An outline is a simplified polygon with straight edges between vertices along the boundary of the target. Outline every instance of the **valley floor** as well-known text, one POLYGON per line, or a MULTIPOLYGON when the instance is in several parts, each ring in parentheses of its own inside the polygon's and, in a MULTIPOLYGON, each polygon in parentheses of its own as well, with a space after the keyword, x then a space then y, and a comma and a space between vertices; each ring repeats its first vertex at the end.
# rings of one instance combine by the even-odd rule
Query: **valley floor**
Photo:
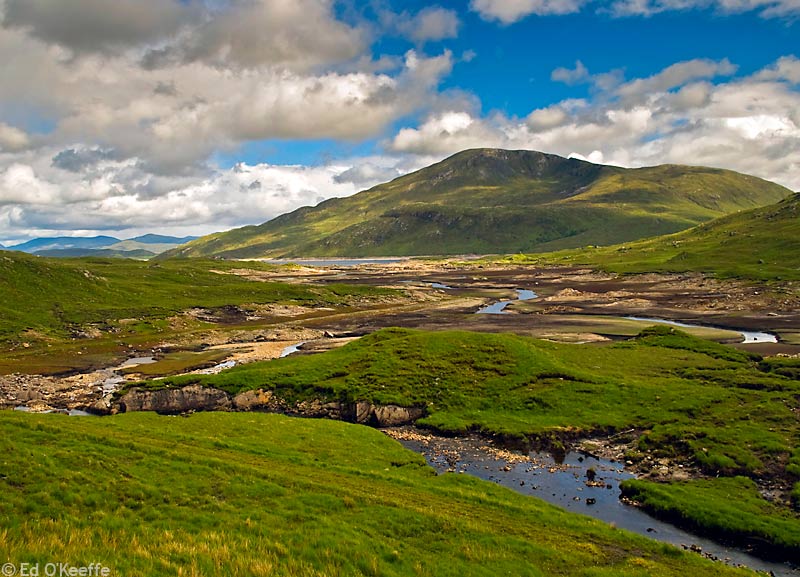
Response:
MULTIPOLYGON (((472 262, 408 260, 389 264, 365 264, 355 267, 249 267, 247 262, 223 272, 250 281, 309 287, 364 286, 396 291, 338 304, 274 304, 257 309, 236 304, 200 309, 152 334, 120 341, 112 354, 106 343, 119 337, 87 332, 67 343, 15 345, 0 355, 0 406, 11 408, 24 406, 33 411, 78 409, 107 414, 113 407, 111 388, 142 379, 204 371, 235 362, 240 367, 279 357, 289 346, 300 344, 300 356, 334 349, 390 326, 430 331, 457 330, 527 336, 586 347, 586 352, 629 340, 653 323, 628 317, 667 319, 700 326, 686 331, 698 337, 731 345, 740 351, 791 361, 800 355, 800 292, 796 284, 725 280, 694 274, 649 274, 621 276, 577 268, 536 268, 472 262), (777 342, 741 343, 741 329, 775 334, 777 342), (487 303, 510 300, 503 314, 474 314, 487 303), (120 350, 132 357, 144 357, 147 363, 120 369, 120 350), (535 291, 536 298, 524 301, 515 300, 517 288, 535 291)), ((638 476, 667 487, 705 478, 710 474, 695 459, 682 440, 670 437, 666 430, 653 437, 648 448, 644 428, 589 427, 576 423, 572 433, 568 426, 552 437, 554 443, 575 443, 596 454, 628 462, 638 476), (677 448, 671 453, 662 449, 672 443, 677 448)), ((754 514, 761 519, 788 518, 787 545, 791 551, 800 522, 789 506, 792 474, 766 469, 751 476, 759 486, 751 489, 757 508, 770 501, 781 504, 778 513, 767 508, 754 514)), ((655 493, 651 486, 637 487, 643 503, 655 493)), ((664 497, 653 509, 669 510, 670 497, 664 497)), ((708 489, 700 486, 689 488, 693 499, 708 489)), ((777 392, 769 402, 790 403, 789 390, 785 401, 777 392)), ((484 432, 496 436, 501 429, 489 425, 484 432)), ((449 425, 443 421, 430 425, 445 431, 449 425)), ((714 533, 713 523, 704 530, 714 533)))

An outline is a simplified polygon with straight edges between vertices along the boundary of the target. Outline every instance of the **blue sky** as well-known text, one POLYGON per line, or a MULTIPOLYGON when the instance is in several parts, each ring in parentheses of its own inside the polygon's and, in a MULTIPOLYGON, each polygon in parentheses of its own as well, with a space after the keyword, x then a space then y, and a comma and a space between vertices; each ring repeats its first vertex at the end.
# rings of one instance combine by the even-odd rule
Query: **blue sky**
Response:
POLYGON ((800 190, 799 0, 475 0, 461 2, 285 0, 0 0, 0 70, 4 79, 0 94, 0 242, 7 244, 35 236, 112 233, 124 237, 152 231, 192 235, 265 221, 283 212, 327 198, 348 195, 468 147, 491 146, 534 149, 625 166, 678 162, 713 165, 748 172, 800 190))
MULTIPOLYGON (((479 14, 464 9, 465 2, 440 2, 440 6, 457 12, 461 24, 458 37, 426 43, 423 50, 434 54, 450 49, 458 60, 473 51, 472 60, 456 62, 451 73, 440 85, 442 90, 464 91, 477 99, 484 114, 499 111, 522 118, 533 110, 565 99, 589 97, 592 89, 587 83, 570 85, 550 79, 553 70, 560 67, 573 68, 579 60, 591 73, 618 72, 631 79, 649 76, 677 62, 703 58, 717 60, 728 59, 739 68, 731 77, 747 76, 774 62, 780 57, 797 53, 800 46, 800 24, 796 24, 796 15, 786 18, 763 18, 755 11, 724 13, 712 7, 647 16, 615 17, 591 9, 569 15, 532 16, 508 25, 485 21, 479 14)), ((414 125, 420 115, 397 119, 382 135, 354 143, 331 140, 255 142, 220 159, 225 162, 321 163, 331 155, 348 157, 354 154, 368 154, 380 151, 380 139, 402 127, 414 125)), ((413 42, 395 36, 377 39, 373 47, 374 54, 400 54, 415 46, 413 42)), ((415 12, 431 5, 426 2, 396 2, 396 7, 415 12)), ((365 15, 375 15, 369 8, 363 8, 365 15)))

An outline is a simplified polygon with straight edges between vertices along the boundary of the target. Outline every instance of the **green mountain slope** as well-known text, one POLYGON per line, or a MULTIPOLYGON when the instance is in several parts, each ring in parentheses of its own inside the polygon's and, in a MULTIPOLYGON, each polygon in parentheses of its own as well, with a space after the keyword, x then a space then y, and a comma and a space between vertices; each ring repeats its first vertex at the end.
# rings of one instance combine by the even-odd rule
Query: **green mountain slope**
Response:
POLYGON ((800 192, 775 204, 729 215, 678 233, 617 246, 566 252, 552 255, 508 257, 514 261, 562 263, 567 264, 589 264, 620 272, 683 272, 688 271, 711 272, 726 276, 760 279, 800 279, 800 192))
POLYGON ((530 151, 477 149, 461 152, 441 162, 344 199, 332 199, 314 207, 305 207, 263 224, 210 235, 166 253, 164 257, 219 256, 229 258, 248 258, 294 256, 373 256, 551 251, 594 244, 610 244, 679 231, 722 215, 775 202, 791 193, 778 185, 727 170, 669 165, 638 169, 611 167, 530 151))

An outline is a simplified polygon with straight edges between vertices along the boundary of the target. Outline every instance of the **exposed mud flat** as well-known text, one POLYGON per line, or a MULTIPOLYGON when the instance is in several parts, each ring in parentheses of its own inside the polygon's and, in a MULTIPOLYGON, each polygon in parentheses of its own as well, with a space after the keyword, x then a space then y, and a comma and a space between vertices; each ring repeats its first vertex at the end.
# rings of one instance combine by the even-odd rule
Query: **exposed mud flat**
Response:
MULTIPOLYGON (((229 352, 220 362, 247 363, 277 358, 286 346, 303 341, 302 354, 327 350, 381 328, 395 326, 430 330, 459 329, 490 332, 508 332, 566 342, 599 344, 618 338, 627 338, 639 331, 608 320, 630 316, 656 317, 702 325, 766 331, 789 335, 800 334, 800 294, 795 286, 788 284, 779 287, 712 278, 694 274, 647 274, 618 276, 580 268, 544 268, 475 264, 453 259, 449 261, 408 260, 350 266, 280 267, 272 271, 254 271, 245 264, 230 273, 265 280, 285 280, 315 284, 346 283, 392 287, 402 290, 405 295, 359 306, 317 308, 289 305, 255 305, 245 308, 193 309, 173 318, 176 331, 186 323, 183 319, 201 319, 218 324, 198 334, 167 336, 153 351, 147 350, 130 354, 155 354, 157 360, 163 350, 219 350, 229 352), (490 304, 515 298, 519 289, 536 292, 537 299, 509 303, 499 315, 473 313, 490 304)), ((102 383, 108 378, 107 369, 63 377, 12 375, 0 377, 0 406, 26 405, 33 410, 87 408, 103 396, 102 383)), ((800 344, 782 341, 775 343, 736 344, 762 354, 800 354, 800 344)), ((726 340, 737 341, 735 333, 726 340)))

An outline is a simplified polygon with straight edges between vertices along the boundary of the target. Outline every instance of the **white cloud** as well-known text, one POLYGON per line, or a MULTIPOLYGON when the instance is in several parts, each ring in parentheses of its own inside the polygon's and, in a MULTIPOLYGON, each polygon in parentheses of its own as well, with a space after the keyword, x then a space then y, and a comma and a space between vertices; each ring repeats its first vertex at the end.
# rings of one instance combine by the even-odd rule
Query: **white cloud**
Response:
POLYGON ((800 84, 800 59, 793 55, 780 58, 774 65, 770 66, 759 72, 758 77, 767 80, 785 80, 795 84, 800 84))
POLYGON ((482 118, 463 110, 447 110, 430 115, 419 127, 401 129, 390 143, 394 150, 410 153, 447 155, 469 147, 525 148, 624 166, 640 166, 667 163, 703 165, 729 168, 778 182, 794 190, 800 190, 800 94, 792 84, 794 58, 783 59, 752 76, 715 84, 702 80, 720 74, 730 74, 734 68, 729 62, 692 61, 675 64, 648 78, 637 79, 597 95, 591 101, 569 100, 531 112, 527 118, 518 119, 500 115, 482 118))
POLYGON ((455 11, 436 6, 432 6, 423 9, 413 16, 404 13, 393 17, 397 20, 395 26, 403 35, 419 44, 423 44, 429 41, 436 41, 457 37, 460 25, 460 21, 455 11))
POLYGON ((246 224, 257 224, 304 205, 315 205, 328 198, 346 196, 430 163, 432 159, 420 157, 368 157, 342 161, 319 166, 294 166, 240 163, 227 170, 218 169, 187 176, 168 176, 151 173, 138 159, 113 160, 95 150, 72 147, 67 149, 67 163, 46 161, 64 152, 48 148, 47 154, 20 153, 14 161, 3 165, 0 158, 0 228, 11 238, 20 239, 38 236, 68 235, 81 230, 85 236, 109 231, 124 238, 155 230, 169 234, 203 234, 246 224))
POLYGON ((450 72, 454 60, 448 51, 432 58, 410 51, 398 68, 387 72, 333 71, 315 73, 272 67, 254 69, 222 68, 200 61, 175 64, 162 68, 143 69, 132 55, 101 56, 89 54, 65 60, 62 53, 15 30, 0 29, 0 52, 10 57, 0 60, 0 105, 46 112, 56 120, 55 128, 44 140, 50 144, 84 142, 116 150, 119 155, 136 156, 170 171, 203 161, 215 150, 234 147, 243 141, 272 138, 318 138, 359 139, 379 134, 388 124, 414 110, 428 106, 435 96, 439 81, 450 72))
POLYGON ((569 85, 576 84, 587 80, 590 76, 588 70, 579 59, 574 69, 560 68, 555 69, 551 74, 551 79, 554 81, 562 82, 569 85))
POLYGON ((666 91, 685 84, 691 80, 711 78, 718 76, 728 76, 734 74, 738 68, 725 59, 719 62, 706 59, 696 59, 673 64, 656 74, 644 79, 637 79, 625 84, 618 88, 618 95, 629 98, 640 98, 649 94, 666 91))
POLYGON ((673 11, 684 11, 711 8, 722 14, 739 13, 757 11, 761 17, 767 18, 791 16, 800 13, 800 3, 796 0, 616 0, 612 5, 610 11, 617 16, 650 16, 664 12, 673 11))
POLYGON ((593 7, 599 12, 607 13, 615 17, 650 16, 666 12, 711 9, 722 15, 756 11, 763 18, 797 17, 800 12, 800 2, 796 0, 612 0, 608 2, 601 0, 471 0, 470 8, 486 20, 499 22, 505 25, 517 22, 531 15, 544 16, 576 13, 589 6, 593 7))
POLYGON ((548 15, 560 15, 578 12, 589 0, 471 0, 470 8, 478 13, 486 20, 495 20, 507 25, 518 21, 532 14, 541 16, 548 15))
POLYGON ((26 148, 31 145, 29 136, 23 131, 17 128, 4 123, 0 121, 0 152, 18 151, 26 148))
POLYGON ((4 26, 27 30, 32 36, 49 43, 54 43, 79 52, 103 50, 135 46, 145 42, 156 41, 175 34, 186 24, 197 20, 199 13, 193 6, 173 0, 114 0, 113 4, 105 0, 70 0, 66 2, 55 0, 6 0, 2 21, 4 26))
POLYGON ((430 116, 419 128, 402 128, 390 143, 392 149, 398 152, 411 152, 417 154, 433 155, 450 153, 469 148, 500 146, 503 142, 502 136, 496 129, 485 122, 474 118, 467 112, 459 111, 447 111, 430 116))

